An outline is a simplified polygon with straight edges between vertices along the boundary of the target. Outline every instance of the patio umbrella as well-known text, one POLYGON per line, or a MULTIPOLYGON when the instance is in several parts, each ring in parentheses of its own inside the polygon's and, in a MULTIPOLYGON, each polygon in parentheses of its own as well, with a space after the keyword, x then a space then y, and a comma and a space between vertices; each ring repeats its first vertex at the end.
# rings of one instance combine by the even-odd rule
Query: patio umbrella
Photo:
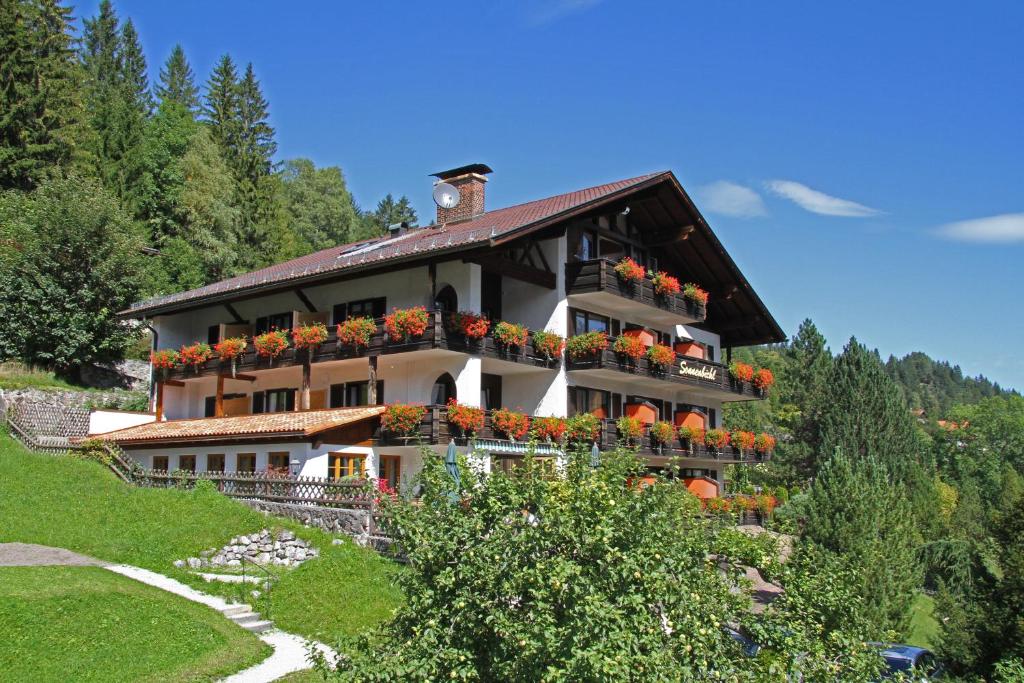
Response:
POLYGON ((461 483, 457 462, 456 447, 454 438, 449 443, 445 459, 445 467, 455 484, 455 491, 459 490, 461 483))
POLYGON ((598 445, 594 442, 591 449, 590 458, 590 463, 591 467, 595 469, 599 467, 600 461, 600 454, 599 450, 598 445))

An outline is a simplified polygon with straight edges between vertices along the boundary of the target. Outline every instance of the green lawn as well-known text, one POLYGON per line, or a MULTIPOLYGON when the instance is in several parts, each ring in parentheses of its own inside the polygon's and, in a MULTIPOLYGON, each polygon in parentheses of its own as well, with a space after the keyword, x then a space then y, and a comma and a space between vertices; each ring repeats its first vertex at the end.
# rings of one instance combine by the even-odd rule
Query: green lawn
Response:
POLYGON ((0 435, 0 541, 18 541, 61 547, 109 561, 131 564, 169 575, 211 593, 230 594, 238 589, 224 584, 208 584, 172 566, 173 561, 195 555, 202 549, 221 546, 234 536, 269 527, 287 528, 319 547, 322 557, 308 561, 297 569, 283 572, 272 593, 271 617, 280 628, 302 635, 333 641, 337 635, 355 633, 370 628, 389 617, 402 598, 394 582, 397 565, 347 540, 341 545, 331 545, 332 536, 287 520, 266 516, 214 492, 207 493, 164 489, 140 489, 122 483, 100 464, 68 458, 30 454, 6 436, 0 435))
POLYGON ((225 619, 218 612, 97 567, 1 567, 0 572, 0 631, 3 635, 3 645, 0 649, 0 679, 12 681, 212 681, 257 663, 270 654, 270 648, 253 635, 225 619))
POLYGON ((33 369, 18 363, 2 363, 0 367, 0 389, 13 389, 30 388, 76 390, 80 391, 85 389, 69 383, 57 377, 51 372, 33 369))
POLYGON ((910 636, 908 638, 908 644, 933 649, 936 644, 940 624, 934 615, 934 599, 922 593, 917 595, 911 606, 912 615, 910 636))

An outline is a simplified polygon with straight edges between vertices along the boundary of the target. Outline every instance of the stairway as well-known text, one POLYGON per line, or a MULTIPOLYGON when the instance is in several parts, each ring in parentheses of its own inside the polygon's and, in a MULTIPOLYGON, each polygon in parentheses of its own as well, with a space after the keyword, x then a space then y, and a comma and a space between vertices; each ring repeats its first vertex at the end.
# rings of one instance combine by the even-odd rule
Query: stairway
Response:
POLYGON ((273 628, 273 621, 262 619, 260 613, 252 611, 248 606, 242 605, 230 605, 220 610, 222 614, 243 628, 254 633, 263 633, 273 628))

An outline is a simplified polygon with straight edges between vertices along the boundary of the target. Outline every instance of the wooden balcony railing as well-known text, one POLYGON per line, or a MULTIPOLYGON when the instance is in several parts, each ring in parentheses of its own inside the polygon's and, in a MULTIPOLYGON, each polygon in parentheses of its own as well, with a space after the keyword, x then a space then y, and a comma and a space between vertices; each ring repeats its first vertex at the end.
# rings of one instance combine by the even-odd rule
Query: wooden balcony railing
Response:
POLYGON ((766 461, 771 458, 771 453, 759 453, 752 449, 740 449, 732 446, 716 449, 703 444, 694 444, 674 436, 670 443, 662 444, 652 438, 648 427, 644 428, 643 434, 637 442, 625 442, 618 433, 615 419, 602 420, 599 447, 608 448, 621 444, 627 447, 637 447, 640 455, 685 458, 693 458, 720 461, 726 463, 757 463, 766 461))
POLYGON ((601 258, 578 262, 566 263, 566 291, 571 295, 605 292, 677 315, 686 322, 703 322, 706 318, 706 309, 704 305, 693 302, 678 294, 663 296, 656 294, 652 282, 648 279, 635 283, 624 282, 614 271, 615 263, 601 258))

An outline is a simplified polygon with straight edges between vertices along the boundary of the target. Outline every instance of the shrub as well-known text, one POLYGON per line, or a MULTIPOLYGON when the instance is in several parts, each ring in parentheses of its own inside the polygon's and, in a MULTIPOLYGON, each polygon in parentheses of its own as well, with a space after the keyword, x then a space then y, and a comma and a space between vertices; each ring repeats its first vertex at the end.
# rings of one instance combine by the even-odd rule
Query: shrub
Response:
POLYGON ((385 316, 385 328, 391 341, 398 342, 418 338, 425 333, 428 323, 428 315, 423 305, 406 309, 393 309, 391 313, 385 316))
POLYGON ((504 346, 509 347, 524 348, 529 338, 529 330, 523 325, 501 321, 494 327, 493 336, 496 342, 504 346))
POLYGON ((752 380, 755 387, 756 387, 762 391, 766 391, 774 384, 775 380, 774 376, 771 370, 767 368, 761 368, 754 373, 752 380))
POLYGON ((307 349, 311 350, 322 344, 328 338, 328 332, 326 326, 322 323, 313 323, 311 324, 303 324, 293 329, 291 333, 293 343, 296 349, 307 349))
POLYGON ((705 511, 706 511, 712 514, 728 514, 731 510, 731 504, 729 499, 717 497, 715 498, 704 499, 703 504, 705 511))
POLYGON ((201 342, 197 342, 190 345, 186 345, 182 346, 179 352, 179 358, 181 363, 186 366, 190 366, 195 369, 202 365, 210 359, 213 353, 209 344, 201 342))
POLYGON ((470 339, 477 340, 481 339, 486 335, 490 328, 490 321, 483 316, 472 312, 461 311, 452 315, 451 323, 456 331, 470 339))
POLYGON ((701 305, 706 305, 709 298, 708 292, 703 289, 694 283, 686 283, 683 287, 683 295, 685 299, 701 305))
POLYGON ((734 430, 730 437, 732 445, 740 449, 748 449, 753 448, 756 440, 754 433, 752 432, 741 430, 734 430))
POLYGON ((521 439, 527 432, 529 428, 529 419, 526 414, 502 408, 493 411, 491 416, 493 426, 495 430, 506 435, 509 439, 516 440, 521 439))
POLYGON ((702 427, 694 427, 683 425, 681 425, 678 430, 679 435, 682 440, 687 441, 694 445, 703 443, 705 438, 705 429, 702 427))
POLYGON ((421 405, 389 404, 381 416, 381 426, 383 431, 403 436, 412 435, 417 429, 426 412, 426 408, 421 405))
POLYGON ((599 438, 601 426, 601 419, 592 413, 583 413, 570 417, 566 421, 566 434, 570 443, 590 443, 595 442, 599 438))
POLYGON ((776 438, 766 433, 760 433, 755 437, 753 446, 756 451, 760 453, 768 453, 774 450, 776 443, 776 438))
POLYGON ((161 370, 166 372, 174 368, 179 361, 179 355, 177 351, 172 349, 162 349, 164 350, 152 351, 150 354, 150 361, 154 369, 161 370))
POLYGON ((645 275, 645 269, 630 257, 624 257, 615 265, 614 269, 619 278, 628 283, 634 283, 642 281, 645 275))
POLYGON ((566 349, 571 359, 588 358, 604 350, 608 347, 608 338, 607 333, 603 332, 590 332, 579 334, 569 338, 566 342, 566 349))
POLYGON ((282 330, 272 330, 254 337, 253 341, 254 347, 259 356, 263 357, 276 358, 288 347, 288 341, 286 331, 282 330))
POLYGON ((675 433, 675 428, 671 423, 664 421, 659 421, 650 426, 650 434, 653 440, 664 445, 670 445, 674 439, 675 433))
POLYGON ((447 403, 447 419, 449 423, 454 425, 460 429, 463 433, 476 433, 483 428, 485 417, 484 409, 459 403, 454 398, 450 398, 447 403))
POLYGON ((662 344, 654 344, 645 351, 649 362, 653 365, 663 369, 675 362, 675 352, 669 346, 662 344))
POLYGON ((356 348, 364 348, 368 347, 377 328, 373 318, 366 316, 362 316, 347 319, 337 325, 336 329, 338 345, 356 348))
POLYGON ((728 366, 728 370, 731 377, 738 381, 751 381, 754 374, 754 369, 752 365, 737 361, 732 363, 728 366))
POLYGON ((613 350, 617 353, 636 361, 643 357, 647 353, 647 348, 642 339, 636 336, 626 335, 624 334, 617 337, 613 345, 613 350))
POLYGON ((729 445, 730 441, 730 435, 728 431, 721 429, 710 429, 706 431, 704 440, 706 445, 713 448, 720 449, 729 445))
POLYGON ((565 348, 565 339, 556 333, 548 331, 537 331, 532 334, 533 345, 536 352, 550 361, 559 358, 565 348))
POLYGON ((620 436, 628 443, 635 443, 640 439, 643 433, 643 423, 639 417, 631 416, 622 416, 617 420, 616 425, 620 436))
POLYGON ((659 271, 651 276, 655 294, 665 297, 672 295, 677 294, 681 291, 681 286, 679 280, 663 271, 659 271))
POLYGON ((559 417, 551 416, 549 417, 534 417, 532 421, 533 425, 533 433, 538 440, 546 440, 555 443, 560 442, 566 431, 567 427, 566 420, 559 417))

